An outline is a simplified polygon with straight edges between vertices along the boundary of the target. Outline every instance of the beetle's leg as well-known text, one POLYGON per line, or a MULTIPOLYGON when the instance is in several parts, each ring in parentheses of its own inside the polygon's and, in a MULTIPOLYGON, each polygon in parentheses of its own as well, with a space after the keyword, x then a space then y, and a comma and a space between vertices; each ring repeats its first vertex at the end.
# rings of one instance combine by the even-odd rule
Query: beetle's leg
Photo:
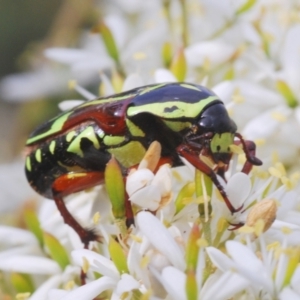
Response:
POLYGON ((85 247, 88 248, 89 242, 94 241, 101 241, 101 237, 96 234, 94 230, 86 229, 81 226, 70 213, 67 208, 64 202, 63 197, 86 189, 94 186, 103 182, 103 173, 99 172, 85 172, 80 173, 74 173, 66 174, 61 176, 55 180, 52 186, 53 193, 53 197, 58 209, 63 217, 64 222, 74 229, 76 231, 85 247))
POLYGON ((221 177, 222 177, 225 182, 227 182, 226 178, 225 177, 225 170, 226 172, 225 168, 220 168, 217 170, 217 174, 221 177))
POLYGON ((244 206, 242 206, 237 209, 233 207, 225 192, 223 187, 220 183, 214 171, 206 164, 204 162, 200 160, 198 154, 194 152, 186 145, 180 145, 177 149, 177 153, 182 156, 189 161, 192 165, 205 174, 210 177, 214 184, 217 188, 222 196, 229 210, 233 213, 240 211, 243 207, 244 206))
POLYGON ((247 160, 244 165, 242 171, 243 172, 247 174, 251 171, 253 165, 259 166, 262 165, 262 161, 255 157, 256 150, 256 146, 254 142, 249 140, 244 140, 241 134, 237 133, 235 133, 235 136, 241 141, 235 141, 235 144, 237 144, 241 143, 247 160))
POLYGON ((233 226, 229 229, 227 230, 232 231, 233 231, 238 229, 245 225, 243 222, 238 222, 240 223, 229 223, 229 225, 233 226))
MULTIPOLYGON (((125 189, 125 209, 126 221, 126 225, 127 229, 131 227, 131 225, 133 225, 135 224, 134 219, 134 214, 132 208, 130 200, 129 202, 129 197, 126 191, 126 188, 125 189)), ((124 177, 124 182, 125 188, 126 186, 126 181, 127 177, 124 177)))

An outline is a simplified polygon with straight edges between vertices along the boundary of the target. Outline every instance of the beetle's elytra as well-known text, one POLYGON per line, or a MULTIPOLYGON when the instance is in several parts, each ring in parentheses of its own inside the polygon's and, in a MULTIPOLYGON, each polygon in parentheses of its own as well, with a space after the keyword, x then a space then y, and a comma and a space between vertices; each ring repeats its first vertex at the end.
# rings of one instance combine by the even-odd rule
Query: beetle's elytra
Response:
POLYGON ((98 239, 93 232, 83 229, 66 209, 62 197, 98 184, 103 181, 103 173, 107 163, 113 154, 121 166, 125 177, 127 169, 139 163, 152 141, 158 141, 162 147, 162 158, 169 158, 173 166, 183 165, 179 156, 184 157, 197 168, 209 176, 220 191, 231 213, 237 211, 231 204, 217 178, 216 173, 223 177, 232 155, 230 145, 234 143, 241 143, 247 159, 243 171, 248 173, 253 165, 260 165, 261 161, 255 157, 255 144, 250 141, 244 141, 235 124, 230 118, 222 102, 215 93, 202 86, 188 83, 165 83, 145 86, 115 95, 86 102, 69 111, 65 112, 36 129, 30 136, 27 142, 26 175, 31 186, 39 193, 48 198, 54 199, 66 223, 73 227, 78 233, 86 247, 89 241, 98 239), (216 166, 214 171, 199 159, 199 154, 205 155, 213 160, 216 166))

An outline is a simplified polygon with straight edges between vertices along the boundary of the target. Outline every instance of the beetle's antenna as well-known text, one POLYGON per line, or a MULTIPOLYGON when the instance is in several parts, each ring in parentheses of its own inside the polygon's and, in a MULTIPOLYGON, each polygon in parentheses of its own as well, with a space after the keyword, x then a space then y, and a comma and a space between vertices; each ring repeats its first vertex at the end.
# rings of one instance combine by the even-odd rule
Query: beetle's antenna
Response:
POLYGON ((244 152, 248 161, 252 164, 258 166, 262 165, 262 161, 255 157, 256 146, 254 142, 252 141, 247 140, 247 141, 244 140, 241 134, 237 133, 235 133, 235 136, 239 139, 242 144, 244 152))

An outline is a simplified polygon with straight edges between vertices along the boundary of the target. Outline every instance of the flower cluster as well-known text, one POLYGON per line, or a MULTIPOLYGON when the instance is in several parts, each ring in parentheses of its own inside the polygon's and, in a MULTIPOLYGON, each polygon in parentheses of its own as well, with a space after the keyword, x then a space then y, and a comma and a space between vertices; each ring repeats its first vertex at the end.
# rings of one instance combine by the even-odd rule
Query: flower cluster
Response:
MULTIPOLYGON (((245 138, 253 140, 257 146, 257 156, 265 162, 262 168, 255 167, 248 175, 240 171, 245 159, 236 147, 232 148, 234 154, 226 174, 226 183, 220 176, 218 179, 234 208, 243 208, 231 214, 218 190, 208 177, 183 159, 184 166, 172 168, 167 164, 159 166, 160 144, 153 143, 138 167, 129 173, 125 186, 117 163, 113 160, 108 163, 106 184, 65 198, 68 209, 85 228, 93 228, 102 238, 102 243, 91 242, 87 250, 73 229, 64 223, 53 201, 41 199, 40 210, 27 206, 23 212, 28 230, 0 225, 0 299, 17 293, 18 299, 42 300, 93 299, 173 299, 177 300, 212 299, 299 299, 300 221, 299 148, 300 112, 299 108, 300 46, 299 4, 295 1, 273 0, 222 1, 214 0, 145 1, 141 0, 110 0, 97 2, 95 9, 101 8, 103 16, 91 31, 84 33, 77 49, 49 48, 44 53, 49 60, 32 72, 8 76, 0 84, 1 94, 8 100, 20 101, 62 92, 69 78, 76 79, 69 84, 89 101, 95 97, 81 86, 96 85, 100 76, 99 96, 104 96, 151 83, 185 81, 209 86, 220 96, 245 138), (131 203, 134 224, 127 228, 125 200, 131 203)), ((61 110, 69 109, 85 100, 63 101, 60 105, 61 110)))
MULTIPOLYGON (((282 164, 277 164, 266 173, 256 170, 249 176, 236 169, 230 169, 227 183, 222 183, 234 207, 244 203, 244 209, 232 216, 215 187, 211 190, 211 182, 204 180, 204 175, 185 162, 186 166, 171 169, 169 165, 163 165, 154 173, 160 153, 159 143, 155 142, 150 148, 137 169, 132 171, 127 180, 126 190, 135 212, 135 225, 127 231, 122 224, 122 217, 125 213, 125 208, 116 210, 114 206, 121 207, 110 201, 104 186, 72 196, 67 201, 68 208, 86 227, 93 226, 102 236, 102 243, 90 242, 89 249, 85 249, 76 233, 64 223, 53 202, 45 200, 37 217, 32 209, 27 210, 32 232, 8 227, 1 227, 2 247, 0 269, 10 275, 10 280, 20 290, 19 299, 95 299, 99 298, 122 299, 222 299, 245 297, 249 299, 273 299, 277 297, 284 299, 297 299, 300 295, 297 284, 300 279, 298 263, 300 257, 299 244, 299 199, 294 189, 295 177, 286 177, 282 164), (229 230, 237 224, 241 227, 235 231, 229 230), (278 184, 279 176, 285 184, 278 184), (33 286, 39 286, 35 291, 33 286)), ((108 165, 113 176, 107 180, 106 187, 109 195, 110 186, 118 184, 116 167, 108 165)))

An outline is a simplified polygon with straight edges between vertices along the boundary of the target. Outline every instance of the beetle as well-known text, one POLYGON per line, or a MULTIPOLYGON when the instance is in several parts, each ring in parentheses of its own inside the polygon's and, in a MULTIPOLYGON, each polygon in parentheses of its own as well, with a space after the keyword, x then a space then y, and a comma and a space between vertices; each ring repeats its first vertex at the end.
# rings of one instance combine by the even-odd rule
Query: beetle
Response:
POLYGON ((129 169, 140 162, 149 146, 154 141, 158 141, 162 146, 161 160, 168 160, 173 167, 183 165, 181 156, 202 172, 209 176, 222 195, 227 206, 232 213, 237 212, 240 208, 233 207, 217 177, 217 173, 224 178, 224 174, 228 167, 232 155, 230 144, 241 144, 246 157, 246 161, 242 171, 248 173, 254 165, 262 165, 261 161, 255 157, 255 144, 251 141, 245 141, 237 131, 237 126, 229 116, 223 103, 215 93, 203 86, 189 83, 162 83, 140 87, 118 94, 85 102, 74 108, 59 115, 37 128, 29 137, 26 144, 27 153, 25 167, 26 175, 30 184, 39 194, 54 200, 66 224, 70 225, 78 234, 86 247, 90 241, 100 239, 94 231, 83 228, 74 218, 67 209, 62 198, 68 195, 94 186, 103 183, 104 171, 107 163, 113 155, 119 163, 125 177, 129 169), (214 169, 210 168, 205 162, 201 160, 201 155, 210 158, 215 165, 214 169))

